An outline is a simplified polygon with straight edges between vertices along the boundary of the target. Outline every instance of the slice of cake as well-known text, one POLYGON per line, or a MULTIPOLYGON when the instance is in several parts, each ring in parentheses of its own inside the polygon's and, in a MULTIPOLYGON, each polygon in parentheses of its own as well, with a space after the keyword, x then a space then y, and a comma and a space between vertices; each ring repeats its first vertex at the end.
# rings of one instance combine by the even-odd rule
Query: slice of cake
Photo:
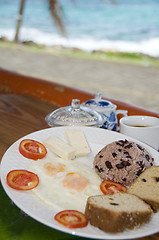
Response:
POLYGON ((155 212, 158 210, 159 210, 159 166, 152 166, 144 171, 132 184, 128 190, 128 194, 129 193, 133 194, 141 198, 149 204, 150 204, 155 212))
POLYGON ((126 193, 117 193, 110 195, 106 195, 92 196, 88 198, 86 206, 85 213, 87 217, 90 222, 90 224, 106 232, 115 233, 124 231, 124 229, 133 229, 136 227, 138 227, 143 224, 148 222, 153 212, 150 206, 142 200, 134 195, 133 195, 126 193))

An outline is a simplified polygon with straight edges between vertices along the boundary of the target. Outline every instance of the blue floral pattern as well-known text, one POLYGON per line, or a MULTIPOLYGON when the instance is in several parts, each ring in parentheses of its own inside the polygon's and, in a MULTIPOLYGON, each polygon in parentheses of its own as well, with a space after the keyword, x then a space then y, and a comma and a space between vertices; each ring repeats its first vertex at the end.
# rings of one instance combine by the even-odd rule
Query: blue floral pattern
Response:
POLYGON ((116 116, 114 112, 111 112, 110 115, 106 116, 106 114, 102 114, 102 115, 105 120, 102 126, 101 127, 101 128, 108 129, 113 131, 117 131, 118 126, 117 121, 117 120, 116 116))
POLYGON ((93 105, 101 107, 105 107, 110 106, 110 103, 107 101, 100 101, 96 102, 96 101, 92 99, 87 101, 86 100, 85 105, 93 105))

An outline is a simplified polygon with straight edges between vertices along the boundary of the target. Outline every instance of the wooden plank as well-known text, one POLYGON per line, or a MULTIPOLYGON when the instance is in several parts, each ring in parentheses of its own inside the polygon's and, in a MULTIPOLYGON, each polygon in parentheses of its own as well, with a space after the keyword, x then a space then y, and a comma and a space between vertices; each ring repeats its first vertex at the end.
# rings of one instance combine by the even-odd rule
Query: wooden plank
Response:
MULTIPOLYGON (((93 94, 87 91, 83 91, 79 89, 72 88, 67 86, 52 82, 47 81, 40 79, 35 78, 21 75, 16 73, 7 71, 0 68, 0 93, 14 93, 23 95, 30 96, 37 98, 59 107, 64 106, 71 104, 72 99, 76 98, 80 99, 81 103, 89 99, 94 98, 93 94)), ((159 117, 159 113, 151 111, 148 110, 141 107, 125 103, 126 102, 119 101, 114 99, 106 98, 104 99, 106 99, 117 105, 117 109, 123 109, 128 110, 128 114, 131 115, 147 115, 159 117)))

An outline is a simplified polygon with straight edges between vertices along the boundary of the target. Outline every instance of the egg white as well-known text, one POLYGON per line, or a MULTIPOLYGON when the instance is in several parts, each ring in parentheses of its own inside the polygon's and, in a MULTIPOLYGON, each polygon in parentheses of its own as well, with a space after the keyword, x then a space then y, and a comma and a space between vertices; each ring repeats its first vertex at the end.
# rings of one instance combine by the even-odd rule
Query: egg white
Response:
POLYGON ((90 196, 102 194, 100 187, 101 180, 97 174, 95 173, 94 169, 89 167, 83 163, 76 161, 67 160, 67 161, 57 157, 49 158, 45 157, 45 158, 37 161, 33 161, 29 167, 29 170, 37 174, 39 178, 39 185, 32 190, 40 200, 44 203, 55 209, 62 210, 67 209, 67 210, 71 209, 76 210, 83 212, 85 211, 86 202, 88 197, 90 196), (67 173, 71 173, 69 172, 73 172, 81 174, 89 181, 89 184, 80 192, 68 188, 63 185, 63 181, 67 173), (45 166, 49 165, 58 166, 59 164, 64 167, 64 170, 59 172, 54 175, 48 175, 45 166))

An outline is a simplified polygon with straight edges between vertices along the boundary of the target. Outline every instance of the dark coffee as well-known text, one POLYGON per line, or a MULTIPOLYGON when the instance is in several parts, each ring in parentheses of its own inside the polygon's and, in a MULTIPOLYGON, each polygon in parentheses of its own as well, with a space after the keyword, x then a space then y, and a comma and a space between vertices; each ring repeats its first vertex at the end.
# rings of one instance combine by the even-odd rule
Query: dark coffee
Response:
POLYGON ((150 125, 135 125, 131 124, 133 125, 129 124, 128 126, 135 127, 153 127, 150 125))

